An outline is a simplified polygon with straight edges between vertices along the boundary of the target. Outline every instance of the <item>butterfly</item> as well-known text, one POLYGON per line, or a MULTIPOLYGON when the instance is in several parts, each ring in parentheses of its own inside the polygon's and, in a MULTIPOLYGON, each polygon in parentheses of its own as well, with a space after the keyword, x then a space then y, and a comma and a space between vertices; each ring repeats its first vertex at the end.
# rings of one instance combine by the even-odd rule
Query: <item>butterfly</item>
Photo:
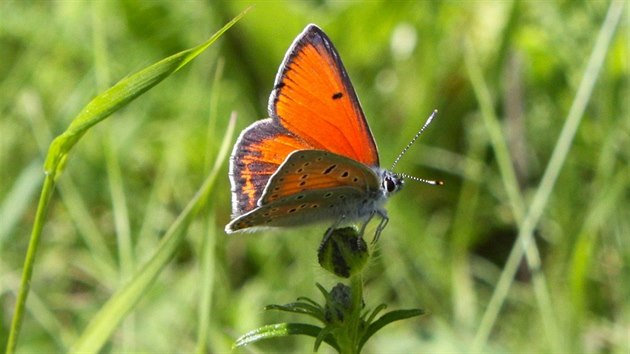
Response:
MULTIPOLYGON (((334 226, 347 222, 362 222, 361 236, 369 221, 376 215, 381 217, 376 234, 376 239, 389 220, 384 204, 388 198, 402 188, 405 175, 399 175, 380 167, 377 147, 351 82, 338 53, 328 36, 316 25, 310 24, 297 37, 287 52, 277 74, 268 105, 269 118, 257 121, 241 132, 231 154, 229 175, 231 183, 233 220, 225 227, 226 234, 269 227, 290 227, 321 221, 332 221, 334 226)), ((403 154, 429 123, 436 111, 399 157, 403 154)), ((434 185, 440 182, 417 179, 434 185)))

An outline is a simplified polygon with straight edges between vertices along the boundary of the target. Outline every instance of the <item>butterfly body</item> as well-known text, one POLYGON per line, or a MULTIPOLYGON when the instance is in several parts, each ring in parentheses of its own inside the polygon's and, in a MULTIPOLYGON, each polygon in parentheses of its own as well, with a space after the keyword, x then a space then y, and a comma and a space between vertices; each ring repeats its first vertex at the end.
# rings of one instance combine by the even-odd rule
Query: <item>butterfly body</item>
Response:
POLYGON ((269 118, 257 121, 243 131, 235 144, 230 161, 230 179, 232 187, 232 220, 226 227, 226 232, 254 231, 261 228, 298 226, 320 221, 332 221, 334 226, 347 222, 362 222, 364 227, 375 214, 381 217, 378 233, 388 220, 384 205, 389 196, 398 191, 402 185, 402 178, 380 167, 377 147, 347 73, 336 50, 328 37, 316 25, 308 25, 292 44, 279 69, 269 101, 269 118))

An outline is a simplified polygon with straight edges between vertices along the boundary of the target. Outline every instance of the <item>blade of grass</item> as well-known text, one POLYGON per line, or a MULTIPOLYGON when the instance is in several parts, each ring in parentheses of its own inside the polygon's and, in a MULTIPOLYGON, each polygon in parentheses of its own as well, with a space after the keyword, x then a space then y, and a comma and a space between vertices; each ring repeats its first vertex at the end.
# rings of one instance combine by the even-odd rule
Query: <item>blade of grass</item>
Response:
POLYGON ((55 187, 56 179, 63 170, 68 154, 72 148, 90 128, 127 104, 187 64, 211 45, 226 31, 243 17, 249 8, 229 22, 205 42, 195 47, 176 54, 154 64, 127 78, 120 81, 112 87, 92 100, 79 114, 72 122, 66 131, 52 141, 44 164, 45 178, 36 213, 34 224, 26 254, 20 287, 17 297, 6 350, 9 354, 14 353, 22 322, 26 300, 28 296, 35 258, 40 241, 41 234, 49 206, 55 187))
POLYGON ((27 297, 29 291, 35 257, 45 218, 54 189, 54 180, 47 176, 44 181, 35 217, 34 224, 27 252, 19 290, 16 302, 7 344, 6 353, 10 354, 14 353, 21 325, 27 297))
POLYGON ((195 47, 178 53, 162 60, 119 82, 103 93, 92 100, 71 123, 67 130, 52 141, 45 163, 45 172, 54 176, 62 171, 69 152, 87 130, 143 93, 183 67, 210 46, 226 31, 242 18, 248 10, 245 10, 224 26, 205 42, 195 47))
POLYGON ((116 234, 120 274, 122 280, 130 275, 135 266, 129 219, 129 215, 125 195, 122 174, 118 157, 118 153, 115 149, 113 140, 115 139, 114 135, 109 135, 112 142, 108 144, 104 143, 103 149, 106 162, 107 178, 109 183, 113 215, 116 234))
MULTIPOLYGON (((59 194, 59 199, 65 206, 78 233, 89 250, 92 259, 97 266, 92 268, 92 272, 106 283, 115 278, 115 260, 106 243, 106 238, 98 227, 96 222, 90 213, 83 194, 74 183, 71 176, 60 179, 56 187, 59 194)), ((29 112, 29 121, 32 134, 42 155, 45 155, 53 136, 49 125, 43 114, 42 103, 33 93, 26 93, 20 99, 21 103, 29 112)), ((38 175, 41 176, 41 164, 40 166, 38 175)))
MULTIPOLYGON (((505 136, 498 118, 494 110, 490 90, 483 77, 476 53, 469 41, 465 58, 466 67, 470 76, 474 91, 480 104, 483 119, 493 147, 504 187, 507 192, 509 202, 517 224, 521 227, 523 222, 525 210, 525 204, 519 189, 515 169, 511 159, 505 136)), ((555 319, 549 293, 546 284, 544 273, 540 271, 541 265, 540 255, 535 242, 528 242, 521 245, 525 251, 527 264, 532 273, 534 293, 535 293, 539 311, 545 328, 545 332, 553 352, 557 353, 561 351, 558 326, 555 319)), ((512 249, 519 248, 518 239, 512 249)), ((520 262, 520 257, 515 261, 520 262)))
MULTIPOLYGON (((573 247, 569 265, 567 267, 572 309, 576 315, 572 324, 577 327, 583 327, 590 313, 590 300, 588 296, 592 283, 593 271, 601 261, 598 255, 598 248, 608 237, 613 236, 607 231, 607 226, 613 225, 617 213, 623 208, 619 208, 627 200, 627 191, 630 184, 630 166, 627 165, 619 168, 614 162, 620 149, 628 149, 626 129, 618 129, 611 133, 601 146, 594 185, 601 186, 591 200, 590 205, 585 209, 589 211, 585 216, 579 232, 576 233, 575 246, 573 247)), ((617 286, 623 289, 630 289, 629 278, 621 276, 617 286)), ((630 247, 620 246, 618 250, 630 250, 630 247)), ((625 219, 630 221, 630 217, 625 219)), ((579 350, 576 346, 575 350, 579 350)))
MULTIPOLYGON (((216 253, 215 251, 217 234, 215 226, 215 215, 214 211, 208 211, 205 222, 208 233, 202 238, 200 258, 200 271, 201 279, 198 318, 197 325, 198 329, 197 334, 196 352, 200 354, 212 349, 207 348, 211 317, 213 289, 215 276, 216 253)), ((218 112, 219 98, 221 79, 223 73, 224 63, 224 59, 218 59, 211 90, 209 108, 210 110, 208 122, 207 140, 205 151, 207 152, 205 166, 210 169, 212 156, 209 152, 213 149, 213 137, 219 136, 216 132, 216 124, 218 112)))
POLYGON ((201 279, 199 300, 197 334, 197 340, 195 352, 200 354, 208 352, 208 337, 210 329, 210 323, 212 316, 212 304, 213 288, 215 276, 216 253, 215 251, 217 234, 215 224, 215 212, 212 210, 207 213, 208 216, 205 221, 207 233, 203 236, 202 240, 200 256, 200 275, 201 279))
MULTIPOLYGON (((472 329, 476 324, 477 312, 477 306, 475 305, 478 301, 470 266, 470 254, 468 250, 472 240, 476 237, 469 224, 475 221, 475 214, 479 207, 481 184, 483 173, 482 166, 476 161, 481 161, 486 147, 486 138, 481 134, 476 134, 471 126, 464 129, 469 147, 465 153, 467 157, 463 164, 463 176, 460 196, 455 209, 455 216, 453 220, 451 235, 451 253, 453 257, 451 275, 453 291, 451 295, 454 316, 457 326, 472 329)), ((467 126, 471 124, 471 120, 466 122, 467 126)))
MULTIPOLYGON (((107 178, 109 185, 117 244, 118 257, 120 270, 119 278, 125 280, 131 273, 135 266, 134 261, 130 227, 129 214, 126 201, 121 169, 115 142, 118 138, 108 125, 107 133, 109 139, 103 139, 103 148, 106 164, 107 178)), ((105 90, 110 79, 109 62, 106 40, 106 33, 103 22, 105 7, 104 2, 97 2, 91 5, 91 21, 93 28, 92 45, 93 51, 96 85, 99 91, 105 90)))
POLYGON ((233 113, 219 153, 211 172, 204 182, 202 186, 168 230, 159 245, 154 255, 137 271, 128 283, 117 291, 103 306, 90 323, 74 345, 70 348, 70 352, 94 353, 98 352, 122 319, 142 297, 161 271, 171 259, 185 238, 188 226, 195 217, 206 205, 214 186, 215 181, 228 154, 237 114, 233 113))
POLYGON ((621 1, 612 1, 590 57, 583 77, 552 155, 520 229, 517 241, 513 248, 480 324, 472 346, 471 351, 481 351, 485 344, 509 289, 525 249, 529 248, 532 243, 532 234, 544 210, 560 171, 563 165, 584 112, 588 103, 614 34, 619 24, 625 3, 621 1))

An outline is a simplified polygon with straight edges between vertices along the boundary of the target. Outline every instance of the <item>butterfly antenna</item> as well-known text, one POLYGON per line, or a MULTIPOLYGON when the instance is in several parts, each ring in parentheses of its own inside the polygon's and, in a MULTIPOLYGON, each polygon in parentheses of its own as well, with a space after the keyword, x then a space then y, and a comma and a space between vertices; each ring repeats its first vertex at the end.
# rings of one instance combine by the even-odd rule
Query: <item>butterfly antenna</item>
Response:
POLYGON ((432 121, 438 111, 435 109, 426 121, 422 127, 415 135, 412 139, 405 147, 398 156, 393 163, 390 170, 394 171, 393 170, 400 160, 420 136, 432 121))
POLYGON ((411 140, 404 148, 401 152, 397 157, 393 163, 390 170, 394 171, 393 170, 400 160, 406 153, 409 149, 416 141, 421 135, 424 131, 429 125, 438 112, 436 108, 428 118, 422 127, 415 135, 411 140))
MULTIPOLYGON (((409 149, 416 141, 430 124, 436 115, 438 111, 435 109, 418 132, 415 135, 411 140, 405 147, 394 161, 390 170, 393 171, 394 168, 409 149)), ((400 175, 404 178, 432 185, 444 185, 443 181, 435 180, 430 180, 416 177, 401 173, 400 175)))
POLYGON ((420 178, 413 176, 408 175, 403 173, 402 173, 399 175, 403 177, 403 178, 412 180, 428 184, 433 185, 443 185, 444 183, 443 181, 437 180, 432 180, 420 178))

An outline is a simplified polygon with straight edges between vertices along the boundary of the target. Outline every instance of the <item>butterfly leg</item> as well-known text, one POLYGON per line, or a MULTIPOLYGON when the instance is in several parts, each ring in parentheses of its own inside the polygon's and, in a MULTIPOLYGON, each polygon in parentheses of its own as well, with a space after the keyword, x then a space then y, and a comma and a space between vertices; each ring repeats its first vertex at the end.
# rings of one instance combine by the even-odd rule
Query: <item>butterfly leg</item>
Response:
POLYGON ((365 230, 367 226, 374 216, 375 214, 375 212, 371 212, 369 216, 365 221, 361 227, 360 233, 359 234, 359 238, 362 238, 364 234, 365 230))
POLYGON ((374 237, 371 243, 374 244, 377 242, 380 237, 380 235, 385 228, 389 221, 389 218, 385 212, 377 210, 371 213, 367 219, 363 224, 360 232, 359 237, 363 236, 367 226, 374 216, 378 214, 381 218, 375 232, 374 237))
POLYGON ((378 214, 381 218, 381 219, 376 229, 374 237, 371 243, 374 244, 377 242, 380 237, 380 235, 388 223, 389 222, 389 218, 385 212, 379 211, 375 211, 370 214, 368 218, 363 224, 361 228, 360 237, 364 235, 365 230, 367 226, 374 216, 378 214))
POLYGON ((322 241, 322 244, 326 243, 333 232, 343 221, 346 218, 345 215, 341 215, 335 222, 332 226, 328 228, 326 232, 322 241))
POLYGON ((387 225, 389 221, 389 217, 384 213, 382 212, 377 212, 381 218, 381 219, 377 227, 374 238, 373 237, 372 243, 376 243, 380 237, 381 234, 387 225))

